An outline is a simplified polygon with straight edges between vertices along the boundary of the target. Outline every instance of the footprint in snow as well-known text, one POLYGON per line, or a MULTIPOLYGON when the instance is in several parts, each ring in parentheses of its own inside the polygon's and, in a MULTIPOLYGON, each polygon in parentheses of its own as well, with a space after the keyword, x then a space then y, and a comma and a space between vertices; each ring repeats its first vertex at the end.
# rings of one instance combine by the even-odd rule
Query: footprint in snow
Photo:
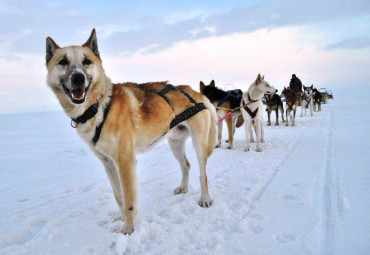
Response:
POLYGON ((275 239, 281 243, 286 243, 292 241, 294 241, 296 239, 296 235, 292 233, 280 233, 276 235, 275 234, 275 239))

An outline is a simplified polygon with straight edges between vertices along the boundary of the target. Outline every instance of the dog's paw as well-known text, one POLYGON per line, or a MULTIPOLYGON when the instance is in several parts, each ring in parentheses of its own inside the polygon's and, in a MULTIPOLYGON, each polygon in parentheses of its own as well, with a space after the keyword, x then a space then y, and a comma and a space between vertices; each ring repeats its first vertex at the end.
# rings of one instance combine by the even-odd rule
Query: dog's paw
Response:
POLYGON ((265 141, 262 137, 260 140, 261 143, 265 143, 265 141))
POLYGON ((291 127, 292 125, 292 127, 296 125, 293 123, 292 123, 291 127))
POLYGON ((199 202, 198 200, 198 205, 203 208, 208 208, 212 206, 213 202, 213 200, 209 198, 207 199, 200 198, 199 202))
POLYGON ((134 232, 134 228, 133 225, 128 225, 130 224, 125 223, 123 227, 122 232, 124 235, 130 235, 134 232))
POLYGON ((232 149, 234 147, 230 145, 225 148, 227 149, 232 149))
POLYGON ((187 193, 188 189, 187 187, 180 186, 178 187, 174 190, 174 194, 176 195, 184 193, 187 193))
POLYGON ((254 138, 251 138, 250 141, 250 143, 254 143, 255 142, 254 138))
POLYGON ((215 148, 220 148, 221 147, 221 143, 217 143, 219 144, 216 144, 215 148))
POLYGON ((279 123, 275 123, 275 126, 279 126, 279 123))
POLYGON ((257 148, 256 151, 258 152, 262 152, 262 149, 261 148, 257 148))
POLYGON ((229 140, 225 140, 226 143, 229 143, 229 140))
POLYGON ((250 149, 251 148, 247 147, 243 150, 246 152, 250 151, 250 149))
POLYGON ((267 123, 267 126, 271 126, 271 123, 267 123))

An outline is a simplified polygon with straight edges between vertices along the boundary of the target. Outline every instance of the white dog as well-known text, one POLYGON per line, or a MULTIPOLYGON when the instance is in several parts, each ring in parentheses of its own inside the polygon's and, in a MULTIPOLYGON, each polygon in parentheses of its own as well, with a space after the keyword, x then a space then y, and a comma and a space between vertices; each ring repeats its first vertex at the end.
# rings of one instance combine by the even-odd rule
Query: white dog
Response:
POLYGON ((254 142, 251 125, 253 124, 255 130, 257 143, 256 149, 259 153, 262 151, 260 143, 264 141, 264 131, 263 104, 261 99, 264 94, 272 93, 273 94, 278 91, 272 86, 270 86, 268 82, 264 81, 264 76, 258 74, 257 78, 250 86, 247 92, 243 93, 243 98, 241 104, 242 107, 241 110, 245 123, 246 139, 246 147, 244 151, 250 151, 250 142, 254 142))
POLYGON ((304 115, 306 115, 306 107, 308 107, 310 108, 310 112, 311 118, 313 115, 313 85, 309 86, 311 87, 307 87, 303 86, 304 90, 304 91, 301 103, 301 113, 300 117, 303 117, 303 109, 304 111, 304 115))

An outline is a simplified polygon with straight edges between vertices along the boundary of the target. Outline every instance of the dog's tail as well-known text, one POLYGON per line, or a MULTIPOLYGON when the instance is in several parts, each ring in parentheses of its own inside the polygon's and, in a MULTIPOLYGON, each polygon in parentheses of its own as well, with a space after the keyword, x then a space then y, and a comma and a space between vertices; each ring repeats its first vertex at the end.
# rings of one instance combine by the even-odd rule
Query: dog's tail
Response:
POLYGON ((216 123, 218 119, 215 107, 211 104, 209 100, 205 98, 203 102, 209 111, 210 113, 210 121, 208 139, 208 149, 207 151, 208 157, 211 155, 214 149, 217 142, 217 135, 216 137, 217 132, 216 127, 216 123))

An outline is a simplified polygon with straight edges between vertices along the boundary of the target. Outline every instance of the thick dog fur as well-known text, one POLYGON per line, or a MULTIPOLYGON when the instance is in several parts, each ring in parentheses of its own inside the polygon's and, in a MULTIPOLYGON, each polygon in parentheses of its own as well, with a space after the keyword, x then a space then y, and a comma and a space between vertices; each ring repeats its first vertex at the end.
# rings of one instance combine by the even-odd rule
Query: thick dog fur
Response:
MULTIPOLYGON (((244 102, 252 112, 258 108, 256 116, 252 119, 248 113, 243 107, 241 110, 244 120, 245 124, 246 140, 246 146, 244 151, 250 151, 250 142, 253 142, 252 125, 253 123, 255 131, 257 143, 256 147, 256 151, 260 152, 262 151, 260 143, 264 143, 264 127, 263 108, 263 104, 261 99, 264 94, 269 93, 275 93, 278 91, 272 86, 270 86, 268 82, 264 81, 264 76, 258 75, 256 80, 252 83, 247 91, 243 95, 243 100, 244 102), (258 100, 255 102, 250 102, 249 99, 253 100, 258 100)), ((243 101, 240 105, 243 106, 243 101)))
POLYGON ((310 110, 310 115, 312 118, 313 114, 313 85, 309 86, 311 87, 307 87, 303 86, 304 90, 302 99, 301 104, 301 113, 300 117, 303 117, 303 112, 304 110, 304 115, 306 115, 307 108, 311 109, 310 110))
POLYGON ((268 120, 267 125, 270 126, 271 126, 271 112, 275 110, 276 116, 275 126, 279 126, 279 110, 281 113, 282 121, 285 122, 284 117, 284 110, 283 103, 280 96, 277 94, 265 94, 266 104, 266 110, 268 114, 268 120))
POLYGON ((61 48, 50 38, 46 38, 47 83, 55 94, 67 115, 71 118, 76 118, 80 116, 92 105, 98 100, 99 106, 97 114, 84 124, 79 124, 76 129, 80 136, 90 147, 103 164, 113 190, 116 201, 125 221, 122 233, 129 234, 133 232, 135 217, 137 210, 137 188, 135 172, 136 164, 136 154, 150 149, 162 138, 167 137, 173 154, 178 161, 182 171, 182 180, 180 186, 173 190, 175 194, 186 193, 188 188, 189 171, 190 165, 185 154, 185 142, 188 136, 192 137, 193 145, 196 152, 200 170, 201 196, 199 202, 200 207, 208 207, 213 204, 208 192, 206 170, 206 163, 214 148, 216 141, 216 125, 217 117, 215 109, 206 97, 194 91, 188 86, 177 86, 182 90, 186 92, 198 102, 202 102, 208 107, 169 131, 169 125, 176 115, 194 105, 180 92, 172 91, 166 95, 174 106, 174 112, 164 98, 163 98, 152 91, 158 91, 166 86, 166 82, 158 82, 142 84, 129 83, 113 84, 105 74, 99 54, 95 30, 93 30, 89 39, 83 46, 72 46, 61 48), (112 96, 110 108, 102 129, 100 137, 95 146, 92 142, 96 128, 103 121, 103 113, 109 101, 112 96), (162 137, 165 132, 169 133, 162 137))
POLYGON ((291 126, 295 126, 295 121, 296 113, 299 102, 299 100, 297 94, 289 88, 285 88, 285 86, 281 94, 281 98, 285 98, 286 102, 286 126, 289 126, 289 122, 288 117, 289 116, 292 123, 291 126))
MULTIPOLYGON (((215 107, 217 107, 220 101, 224 99, 228 94, 228 92, 222 90, 216 87, 213 79, 210 84, 206 86, 201 80, 200 85, 200 92, 208 98, 215 107)), ((235 132, 235 128, 241 127, 244 122, 240 109, 233 112, 231 117, 224 119, 227 125, 228 131, 228 144, 227 149, 233 149, 233 137, 235 132)), ((230 109, 236 108, 240 106, 241 99, 230 97, 219 107, 230 109)), ((218 142, 216 148, 221 147, 222 135, 223 122, 218 123, 218 142)), ((217 110, 217 114, 218 118, 223 118, 229 111, 221 108, 217 110)))
POLYGON ((313 108, 314 112, 321 111, 321 105, 322 95, 315 87, 313 90, 313 108))

